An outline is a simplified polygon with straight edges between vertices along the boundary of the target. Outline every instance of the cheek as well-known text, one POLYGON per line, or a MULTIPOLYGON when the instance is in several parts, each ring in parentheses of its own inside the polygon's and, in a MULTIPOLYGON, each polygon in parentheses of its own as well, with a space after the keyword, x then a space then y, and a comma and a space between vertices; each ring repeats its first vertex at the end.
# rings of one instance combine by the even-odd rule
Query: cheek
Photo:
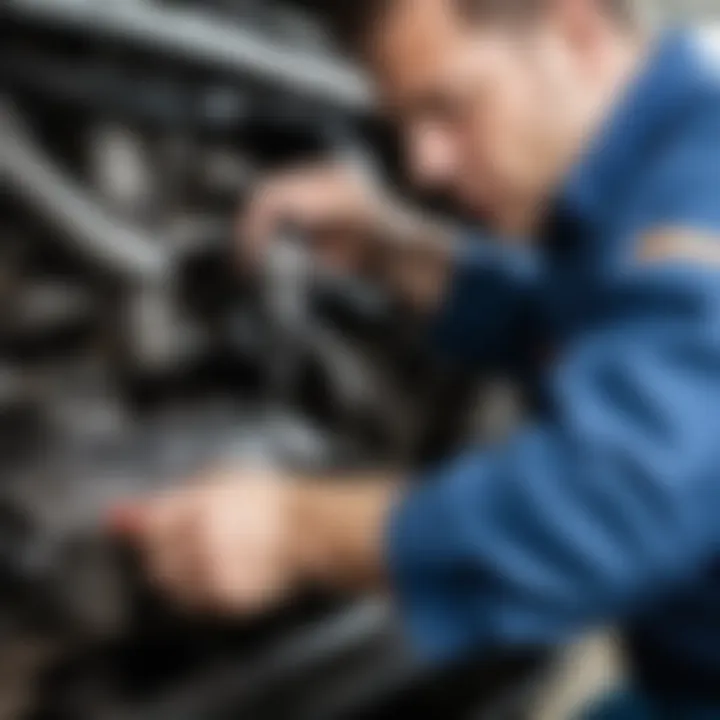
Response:
POLYGON ((529 106, 523 93, 516 88, 501 88, 488 102, 482 112, 476 113, 476 118, 468 132, 468 151, 466 157, 472 158, 474 163, 481 164, 489 182, 504 184, 514 182, 516 177, 522 170, 527 160, 529 148, 528 123, 528 114, 529 106))

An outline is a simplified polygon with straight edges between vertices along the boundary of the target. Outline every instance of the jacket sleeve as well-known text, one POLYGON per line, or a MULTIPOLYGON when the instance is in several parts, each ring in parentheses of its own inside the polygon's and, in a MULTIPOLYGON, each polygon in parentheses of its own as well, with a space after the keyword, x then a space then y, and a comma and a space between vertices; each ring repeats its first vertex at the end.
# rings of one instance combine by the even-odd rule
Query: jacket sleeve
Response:
POLYGON ((490 365, 514 361, 516 339, 522 335, 521 328, 527 317, 538 282, 538 265, 531 253, 520 249, 507 248, 491 242, 468 238, 456 249, 448 292, 438 314, 432 321, 430 337, 433 346, 441 355, 463 363, 490 365))
MULTIPOLYGON (((656 600, 701 576, 720 548, 720 194, 720 100, 668 144, 638 196, 636 221, 622 265, 604 284, 592 323, 547 378, 548 415, 500 448, 473 451, 433 473, 396 508, 388 528, 387 550, 391 575, 413 637, 436 660, 495 646, 556 643, 594 624, 631 617, 656 600), (650 263, 640 259, 639 248, 658 232, 667 238, 650 263)), ((462 267, 445 332, 460 345, 463 328, 477 333, 480 320, 499 330, 517 306, 504 300, 515 296, 515 273, 490 273, 491 282, 483 288, 472 287, 481 277, 472 262, 462 267), (486 317, 495 291, 500 293, 498 318, 486 317)))
POLYGON ((605 320, 572 349, 547 381, 553 409, 547 420, 525 430, 504 447, 470 453, 431 475, 398 506, 390 523, 387 541, 391 575, 413 637, 433 659, 448 659, 463 652, 495 646, 555 643, 590 625, 634 613, 644 602, 694 577, 718 548, 720 500, 720 268, 672 263, 635 268, 623 277, 604 310, 605 320))

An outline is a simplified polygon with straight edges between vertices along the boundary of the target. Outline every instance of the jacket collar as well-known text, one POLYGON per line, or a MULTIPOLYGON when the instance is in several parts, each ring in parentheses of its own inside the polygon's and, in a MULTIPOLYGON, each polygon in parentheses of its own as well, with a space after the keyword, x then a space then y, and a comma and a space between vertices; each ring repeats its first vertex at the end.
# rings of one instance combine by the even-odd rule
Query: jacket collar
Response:
POLYGON ((624 188, 623 181, 631 177, 638 167, 652 158, 653 151, 668 129, 686 109, 691 98, 695 96, 700 85, 697 58, 693 48, 692 33, 676 31, 659 38, 643 68, 627 89, 588 151, 570 173, 559 195, 556 210, 560 216, 571 218, 582 227, 592 229, 602 223, 620 198, 624 188))

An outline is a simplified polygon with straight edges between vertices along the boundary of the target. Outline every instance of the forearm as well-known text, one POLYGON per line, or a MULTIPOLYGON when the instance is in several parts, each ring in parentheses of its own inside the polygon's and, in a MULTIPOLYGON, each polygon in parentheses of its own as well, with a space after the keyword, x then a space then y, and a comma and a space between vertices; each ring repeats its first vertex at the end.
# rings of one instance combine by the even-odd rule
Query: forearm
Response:
POLYGON ((290 490, 290 516, 288 548, 301 580, 315 582, 334 588, 358 591, 382 589, 386 583, 386 572, 383 549, 386 523, 401 491, 401 484, 396 477, 386 477, 358 478, 333 483, 314 480, 298 481, 290 490))

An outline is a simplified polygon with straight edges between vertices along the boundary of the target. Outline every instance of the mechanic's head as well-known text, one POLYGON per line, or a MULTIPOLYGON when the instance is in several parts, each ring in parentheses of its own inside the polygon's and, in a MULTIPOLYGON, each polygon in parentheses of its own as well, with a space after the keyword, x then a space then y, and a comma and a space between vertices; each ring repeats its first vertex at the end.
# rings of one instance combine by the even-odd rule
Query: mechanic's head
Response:
POLYGON ((484 216, 496 230, 514 233, 530 228, 613 101, 637 63, 644 44, 643 24, 637 0, 367 0, 342 5, 357 6, 346 13, 346 37, 376 78, 381 99, 402 130, 411 175, 418 184, 446 191, 473 211, 484 216))

